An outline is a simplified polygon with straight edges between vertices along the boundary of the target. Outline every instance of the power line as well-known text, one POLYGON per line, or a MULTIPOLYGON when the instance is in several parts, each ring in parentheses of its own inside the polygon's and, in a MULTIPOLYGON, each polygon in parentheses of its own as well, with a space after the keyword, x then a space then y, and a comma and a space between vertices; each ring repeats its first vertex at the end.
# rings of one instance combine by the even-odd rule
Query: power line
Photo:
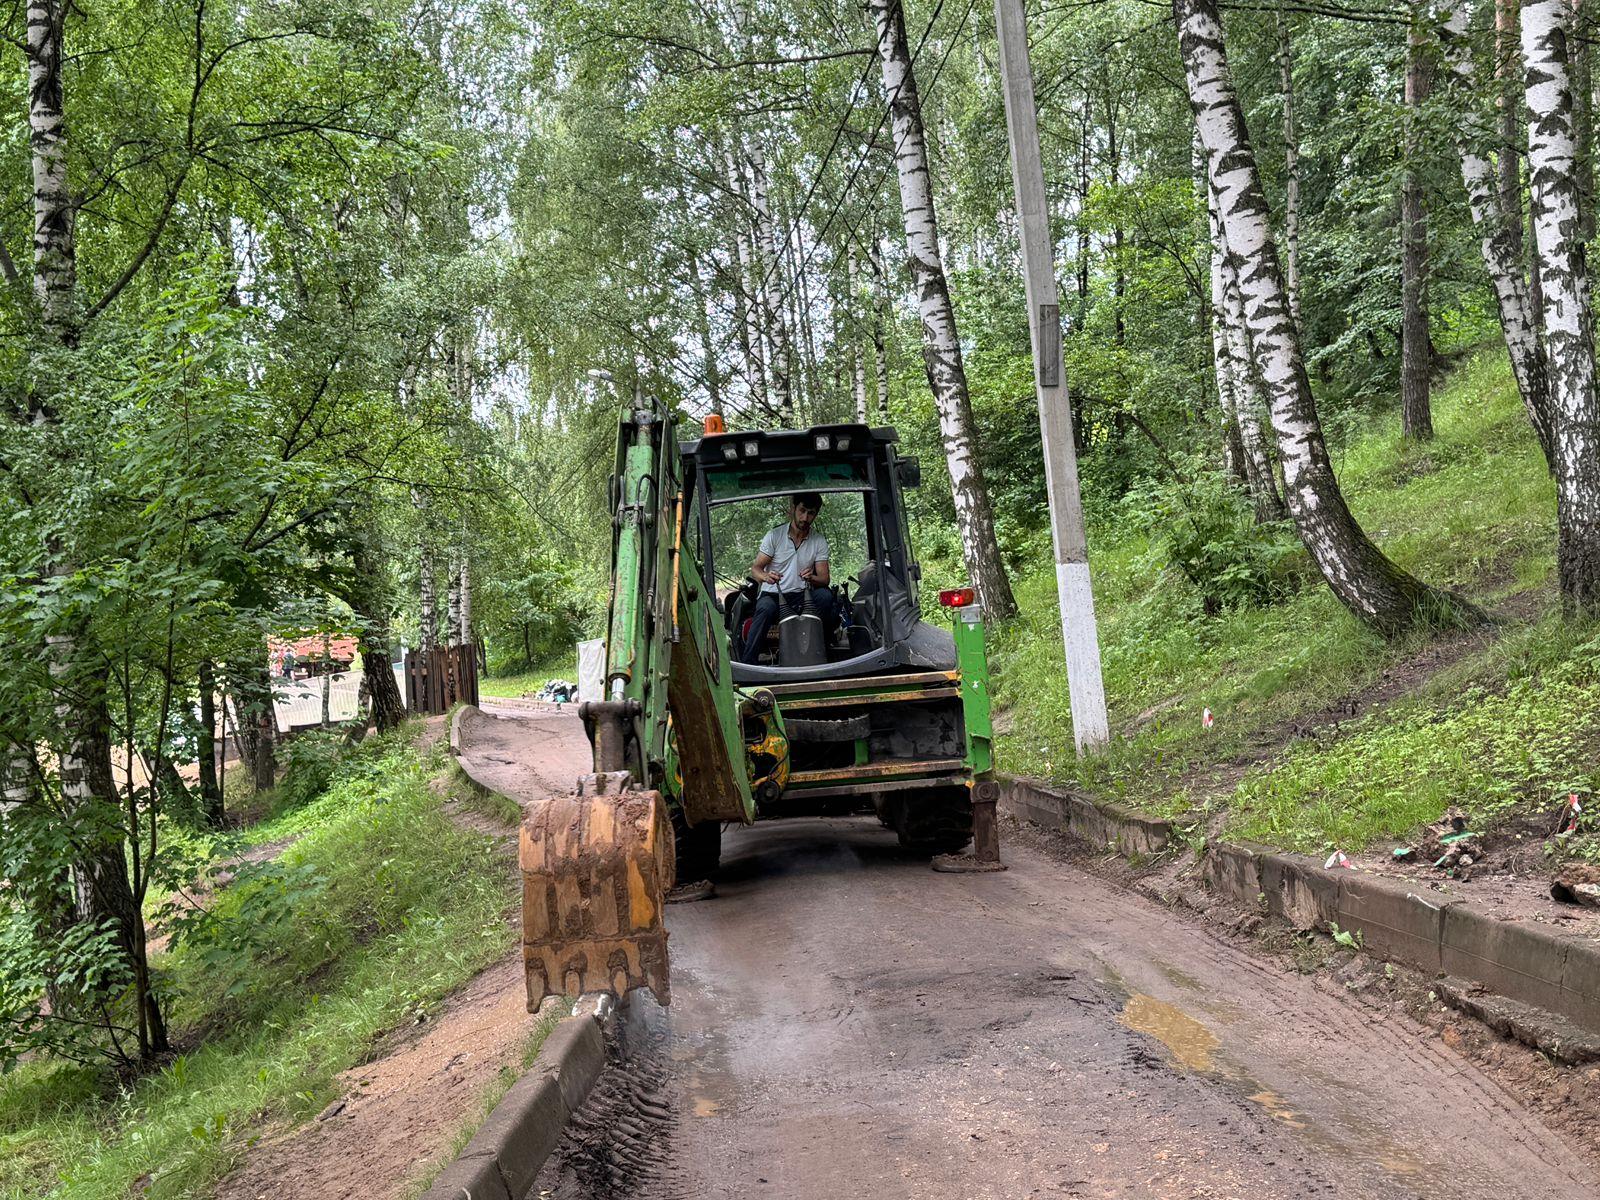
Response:
MULTIPOLYGON (((807 206, 814 195, 839 144, 853 112, 857 95, 876 65, 876 52, 872 53, 853 86, 844 111, 836 126, 832 140, 805 196, 802 200, 793 223, 785 230, 785 243, 799 229, 807 206)), ((777 266, 777 256, 769 265, 759 285, 759 290, 764 290, 777 266)), ((945 0, 939 0, 941 6, 945 0)))
MULTIPOLYGON (((832 224, 833 217, 837 216, 861 167, 865 165, 867 154, 865 151, 856 170, 846 182, 838 201, 833 207, 828 222, 817 232, 818 243, 825 236, 832 224)), ((926 89, 920 94, 925 97, 931 96, 945 67, 951 58, 948 51, 935 69, 926 89)), ((846 247, 853 240, 867 214, 863 213, 848 229, 843 240, 846 247)), ((969 0, 968 6, 956 27, 958 32, 964 28, 976 4, 976 0, 969 0)), ((932 20, 924 32, 923 39, 911 59, 911 66, 914 68, 917 57, 931 32, 932 20)), ((888 172, 888 167, 886 166, 879 171, 873 184, 874 190, 881 185, 888 172)), ((828 268, 830 272, 837 267, 843 250, 836 250, 828 268)), ((806 254, 798 270, 803 271, 809 263, 812 254, 814 250, 814 245, 806 254)), ((892 161, 897 160, 899 147, 895 146, 892 161)), ((888 115, 890 107, 886 106, 884 116, 888 115)), ((883 125, 880 119, 879 129, 883 125)), ((890 105, 894 102, 891 97, 890 105)), ((789 292, 785 292, 786 299, 789 292)))

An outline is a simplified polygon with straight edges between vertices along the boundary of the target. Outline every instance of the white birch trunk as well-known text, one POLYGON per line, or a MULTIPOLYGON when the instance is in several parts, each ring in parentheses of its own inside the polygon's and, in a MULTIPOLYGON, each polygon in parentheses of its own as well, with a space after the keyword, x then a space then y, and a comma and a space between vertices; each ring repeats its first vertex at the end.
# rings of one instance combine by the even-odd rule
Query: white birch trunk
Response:
POLYGON ((847 331, 852 377, 852 391, 856 420, 864 425, 868 420, 868 401, 865 356, 860 338, 862 299, 857 253, 853 241, 847 255, 847 275, 849 300, 844 317, 843 325, 847 331))
POLYGON ((758 298, 762 306, 764 330, 772 350, 769 366, 772 386, 772 398, 781 427, 792 427, 795 417, 792 383, 792 362, 788 324, 785 317, 781 272, 778 259, 778 248, 770 205, 765 159, 758 142, 752 142, 746 158, 755 223, 757 250, 756 261, 758 298))
MULTIPOLYGON (((1520 202, 1516 211, 1508 212, 1488 147, 1495 145, 1501 133, 1478 113, 1478 82, 1467 34, 1467 0, 1446 0, 1436 15, 1445 63, 1464 112, 1455 124, 1457 147, 1469 208, 1480 239, 1480 253, 1489 274, 1512 369, 1526 412, 1553 471, 1554 461, 1545 348, 1540 339, 1521 262, 1520 239, 1520 202)), ((1508 147, 1501 147, 1501 154, 1516 157, 1508 147)), ((1514 182, 1510 193, 1514 199, 1519 195, 1514 182)))
POLYGON ((887 338, 890 315, 887 278, 882 263, 881 250, 875 234, 873 244, 873 252, 868 255, 872 276, 872 331, 875 366, 875 375, 878 423, 886 425, 890 423, 890 402, 888 345, 887 338))
MULTIPOLYGON (((117 943, 136 972, 142 971, 143 926, 129 881, 117 788, 111 766, 110 722, 103 665, 89 660, 86 620, 74 616, 46 637, 45 648, 52 688, 53 746, 57 757, 59 801, 72 853, 80 920, 115 922, 117 943)), ((65 5, 58 0, 34 0, 28 4, 25 49, 28 77, 28 109, 34 213, 33 286, 47 340, 66 346, 77 344, 76 282, 72 203, 68 185, 68 146, 61 67, 65 5)), ((165 1049, 166 1037, 159 1010, 148 996, 139 1017, 141 1053, 165 1049)), ((58 540, 52 539, 49 549, 51 575, 69 578, 75 570, 58 540)), ((51 422, 47 404, 30 401, 31 418, 37 425, 51 422)))
POLYGON ((47 335, 66 346, 76 341, 75 288, 75 252, 72 208, 67 175, 67 140, 61 72, 61 47, 65 5, 59 0, 30 0, 27 11, 28 110, 34 196, 34 288, 47 335))
POLYGON ((687 264, 695 294, 695 307, 694 322, 702 356, 702 372, 707 389, 710 411, 719 415, 724 412, 722 374, 711 331, 711 288, 701 269, 698 256, 690 253, 687 264))
POLYGON ((751 398, 761 414, 770 415, 771 411, 762 326, 758 268, 748 232, 750 205, 743 171, 734 152, 726 152, 725 160, 730 190, 735 194, 737 206, 733 222, 733 261, 730 272, 736 280, 732 289, 738 333, 747 364, 747 384, 751 398))
POLYGON ((1434 592, 1396 567, 1368 539, 1350 513, 1337 484, 1318 421, 1278 261, 1267 204, 1228 67, 1220 18, 1213 0, 1174 0, 1173 6, 1188 91, 1206 152, 1210 184, 1215 187, 1229 259, 1237 273, 1252 356, 1262 383, 1284 473, 1286 499, 1298 533, 1333 592, 1355 616, 1386 634, 1395 634, 1420 622, 1469 619, 1476 614, 1455 598, 1434 592))
POLYGON ((1285 149, 1284 273, 1291 315, 1297 330, 1301 329, 1301 292, 1299 262, 1300 172, 1293 78, 1293 51, 1288 19, 1281 10, 1277 16, 1278 52, 1282 106, 1282 125, 1285 149))
POLYGON ((1220 355, 1219 382, 1226 376, 1229 391, 1224 403, 1226 412, 1237 430, 1242 461, 1240 465, 1258 522, 1263 523, 1288 519, 1289 513, 1278 487, 1273 458, 1261 420, 1265 407, 1260 384, 1252 362, 1247 326, 1235 263, 1228 253, 1216 192, 1207 184, 1208 210, 1212 242, 1213 321, 1222 328, 1220 337, 1214 331, 1214 347, 1220 355))
POLYGON ((1558 578, 1565 603, 1587 613, 1600 610, 1600 407, 1597 403, 1591 289, 1582 230, 1578 161, 1567 50, 1572 34, 1572 11, 1567 0, 1525 0, 1521 15, 1521 42, 1525 66, 1529 133, 1528 157, 1535 242, 1544 296, 1544 340, 1547 349, 1557 491, 1558 578))
POLYGON ((462 574, 460 559, 453 553, 450 561, 447 588, 447 645, 451 648, 459 647, 462 640, 461 611, 461 593, 460 586, 462 574))
POLYGON ((989 495, 975 451, 974 423, 957 329, 942 258, 919 99, 908 48, 901 0, 869 0, 868 8, 875 22, 884 88, 889 105, 908 256, 917 293, 926 370, 938 412, 957 521, 970 579, 988 613, 1003 618, 1015 614, 1016 606, 998 547, 989 495))
POLYGON ((462 644, 470 644, 473 640, 472 601, 472 573, 470 555, 464 546, 459 557, 459 576, 458 580, 460 640, 462 644))

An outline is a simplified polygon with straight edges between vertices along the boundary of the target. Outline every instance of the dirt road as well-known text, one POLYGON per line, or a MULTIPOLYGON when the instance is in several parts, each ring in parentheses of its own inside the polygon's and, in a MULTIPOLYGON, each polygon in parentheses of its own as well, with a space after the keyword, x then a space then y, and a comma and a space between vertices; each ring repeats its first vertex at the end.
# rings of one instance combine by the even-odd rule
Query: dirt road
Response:
POLYGON ((889 834, 865 820, 784 822, 728 832, 718 897, 669 910, 675 994, 669 1010, 636 1000, 624 1030, 630 1064, 610 1074, 534 1193, 564 1200, 951 1198, 1058 1196, 1153 1198, 1456 1197, 1556 1200, 1600 1195, 1600 1175, 1499 1085, 1407 1018, 1370 1011, 1311 979, 1292 975, 1157 906, 1012 841, 1007 874, 942 876, 900 856, 889 834))

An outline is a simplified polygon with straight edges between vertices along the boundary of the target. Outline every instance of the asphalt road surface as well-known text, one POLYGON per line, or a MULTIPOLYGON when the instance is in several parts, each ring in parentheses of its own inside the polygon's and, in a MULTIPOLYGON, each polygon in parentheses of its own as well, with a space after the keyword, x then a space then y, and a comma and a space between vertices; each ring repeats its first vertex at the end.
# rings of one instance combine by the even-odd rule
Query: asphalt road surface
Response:
POLYGON ((636 998, 624 1020, 618 1057, 533 1193, 560 1200, 826 1200, 1056 1196, 1273 1200, 1444 1197, 1556 1200, 1600 1197, 1600 1175, 1501 1086, 1405 1017, 1364 1008, 1325 983, 1297 976, 1151 903, 1015 842, 1004 848, 1011 870, 1000 875, 940 875, 898 853, 892 836, 870 819, 787 821, 727 832, 717 897, 669 909, 674 996, 668 1010, 636 998))

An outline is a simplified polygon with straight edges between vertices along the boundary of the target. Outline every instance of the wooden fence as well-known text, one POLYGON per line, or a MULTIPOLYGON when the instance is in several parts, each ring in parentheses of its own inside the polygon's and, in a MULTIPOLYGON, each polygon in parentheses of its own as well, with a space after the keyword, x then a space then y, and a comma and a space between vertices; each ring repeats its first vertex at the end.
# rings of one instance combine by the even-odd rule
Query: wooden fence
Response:
POLYGON ((411 650, 405 654, 403 674, 406 708, 413 713, 438 714, 461 702, 475 704, 479 703, 479 646, 475 643, 450 647, 437 647, 429 651, 411 650))

